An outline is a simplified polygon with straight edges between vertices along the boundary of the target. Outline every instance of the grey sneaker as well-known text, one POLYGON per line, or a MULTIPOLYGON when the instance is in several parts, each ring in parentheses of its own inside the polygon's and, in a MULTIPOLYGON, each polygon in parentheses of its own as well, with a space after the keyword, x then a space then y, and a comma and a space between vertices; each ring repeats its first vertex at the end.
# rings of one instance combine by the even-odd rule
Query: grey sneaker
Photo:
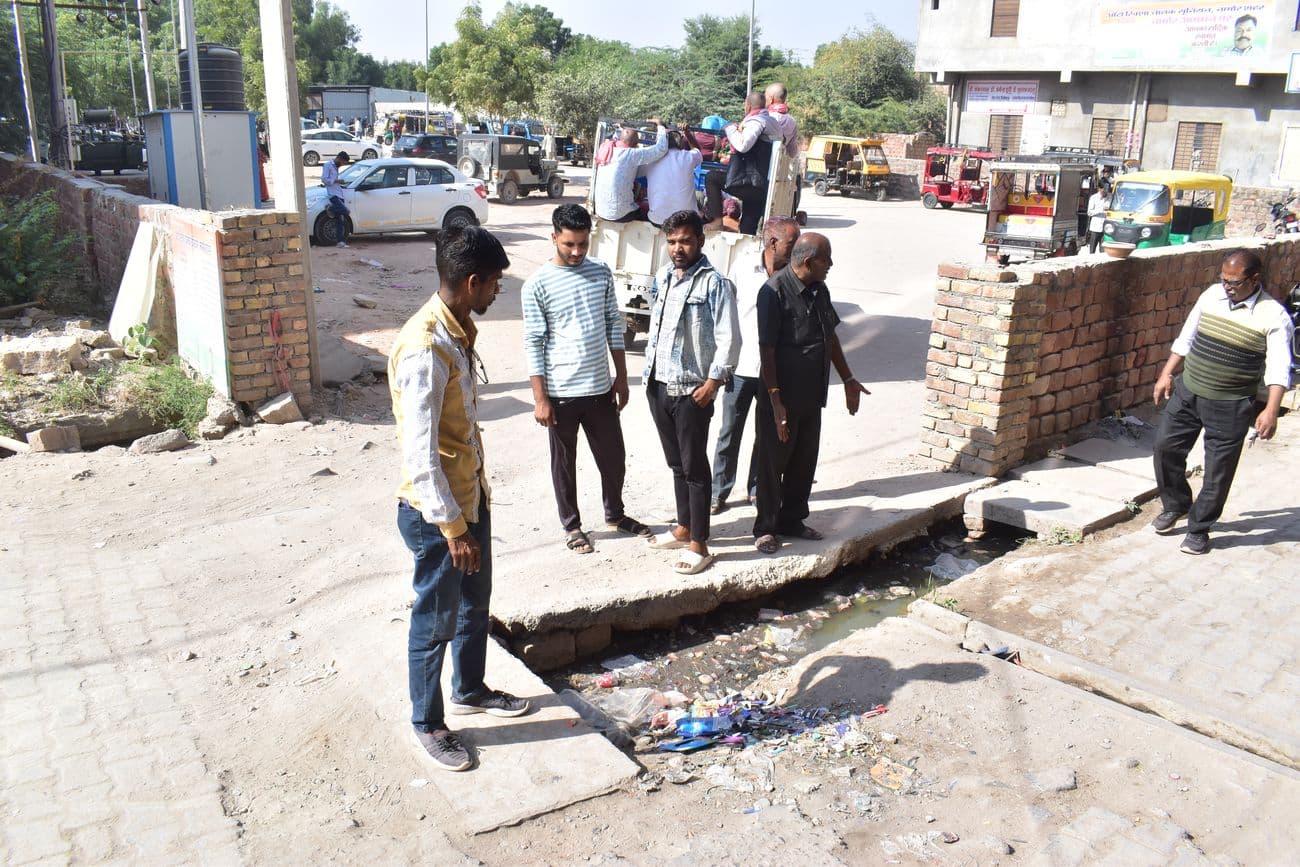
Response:
POLYGON ((1155 533, 1163 535, 1170 534, 1173 530, 1176 523, 1185 513, 1167 510, 1157 515, 1152 521, 1150 525, 1155 533))
POLYGON ((529 701, 498 690, 486 690, 477 695, 458 700, 452 698, 449 702, 450 713, 457 715, 484 713, 500 717, 516 717, 527 713, 530 707, 529 701))
POLYGON ((1210 543, 1208 534, 1203 532, 1189 532, 1186 536, 1180 547, 1180 551, 1194 555, 1201 555, 1207 553, 1210 547, 1210 543))
POLYGON ((472 765, 472 758, 456 734, 447 730, 440 730, 432 732, 423 732, 413 729, 413 734, 416 741, 432 760, 439 769, 456 772, 468 770, 472 765))

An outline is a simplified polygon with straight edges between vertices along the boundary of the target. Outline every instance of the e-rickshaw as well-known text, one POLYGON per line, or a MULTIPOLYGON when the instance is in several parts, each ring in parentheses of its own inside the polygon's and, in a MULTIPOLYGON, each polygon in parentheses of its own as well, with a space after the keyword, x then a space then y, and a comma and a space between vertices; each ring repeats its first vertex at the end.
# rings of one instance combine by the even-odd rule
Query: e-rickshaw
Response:
POLYGON ((1002 263, 1076 254, 1080 248, 1079 213, 1086 212, 1088 189, 1095 179, 1095 169, 1091 164, 1080 162, 1054 162, 1031 158, 1005 160, 991 163, 986 228, 983 239, 988 260, 1002 263))
POLYGON ((887 195, 890 167, 883 148, 884 140, 830 135, 812 137, 806 154, 805 181, 811 184, 816 195, 823 196, 834 190, 848 197, 857 192, 873 193, 877 201, 884 201, 887 195))
POLYGON ((1130 172, 1117 178, 1104 226, 1103 243, 1133 244, 1140 248, 1177 245, 1224 237, 1233 181, 1226 176, 1207 173, 1178 171, 1130 172))
POLYGON ((983 163, 997 158, 992 152, 963 147, 940 146, 928 148, 921 191, 921 202, 925 208, 930 209, 937 207, 950 208, 955 204, 978 206, 986 203, 987 187, 982 180, 983 163))

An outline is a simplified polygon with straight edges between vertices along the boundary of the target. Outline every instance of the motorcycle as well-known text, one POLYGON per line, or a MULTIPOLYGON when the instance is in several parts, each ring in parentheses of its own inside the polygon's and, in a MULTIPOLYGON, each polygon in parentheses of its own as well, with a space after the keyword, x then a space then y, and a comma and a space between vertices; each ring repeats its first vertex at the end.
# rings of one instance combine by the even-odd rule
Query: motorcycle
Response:
POLYGON ((1270 221, 1259 224, 1256 228, 1257 234, 1267 234, 1275 237, 1285 234, 1300 234, 1300 217, 1292 210, 1290 206, 1294 199, 1284 202, 1275 202, 1270 205, 1270 221))
POLYGON ((1293 285, 1289 293, 1282 301, 1291 317, 1293 325, 1292 340, 1292 385, 1300 384, 1300 283, 1293 285))

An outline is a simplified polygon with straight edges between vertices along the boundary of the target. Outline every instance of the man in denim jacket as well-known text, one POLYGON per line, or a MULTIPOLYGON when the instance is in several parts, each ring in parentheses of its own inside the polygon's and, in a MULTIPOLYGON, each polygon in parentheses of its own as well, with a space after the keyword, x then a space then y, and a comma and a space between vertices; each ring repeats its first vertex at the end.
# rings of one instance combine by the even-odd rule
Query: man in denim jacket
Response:
POLYGON ((696 211, 679 211, 669 216, 663 225, 671 263, 656 275, 651 291, 651 316, 646 349, 644 378, 651 410, 674 481, 677 519, 670 531, 649 540, 654 548, 685 549, 673 565, 675 572, 695 575, 713 562, 707 547, 710 524, 711 475, 708 457, 708 430, 717 391, 733 370, 739 355, 739 326, 734 287, 703 255, 704 232, 702 219, 696 211))

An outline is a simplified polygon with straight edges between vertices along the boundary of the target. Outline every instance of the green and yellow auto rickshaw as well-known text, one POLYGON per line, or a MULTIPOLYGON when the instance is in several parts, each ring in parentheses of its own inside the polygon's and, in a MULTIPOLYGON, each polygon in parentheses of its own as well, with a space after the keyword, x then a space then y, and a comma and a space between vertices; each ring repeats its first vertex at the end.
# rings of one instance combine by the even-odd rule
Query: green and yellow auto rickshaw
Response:
POLYGON ((1177 245, 1224 237, 1228 211, 1232 192, 1232 180, 1226 176, 1207 173, 1179 171, 1145 171, 1125 174, 1117 178, 1105 220, 1103 243, 1132 244, 1139 248, 1177 245))

